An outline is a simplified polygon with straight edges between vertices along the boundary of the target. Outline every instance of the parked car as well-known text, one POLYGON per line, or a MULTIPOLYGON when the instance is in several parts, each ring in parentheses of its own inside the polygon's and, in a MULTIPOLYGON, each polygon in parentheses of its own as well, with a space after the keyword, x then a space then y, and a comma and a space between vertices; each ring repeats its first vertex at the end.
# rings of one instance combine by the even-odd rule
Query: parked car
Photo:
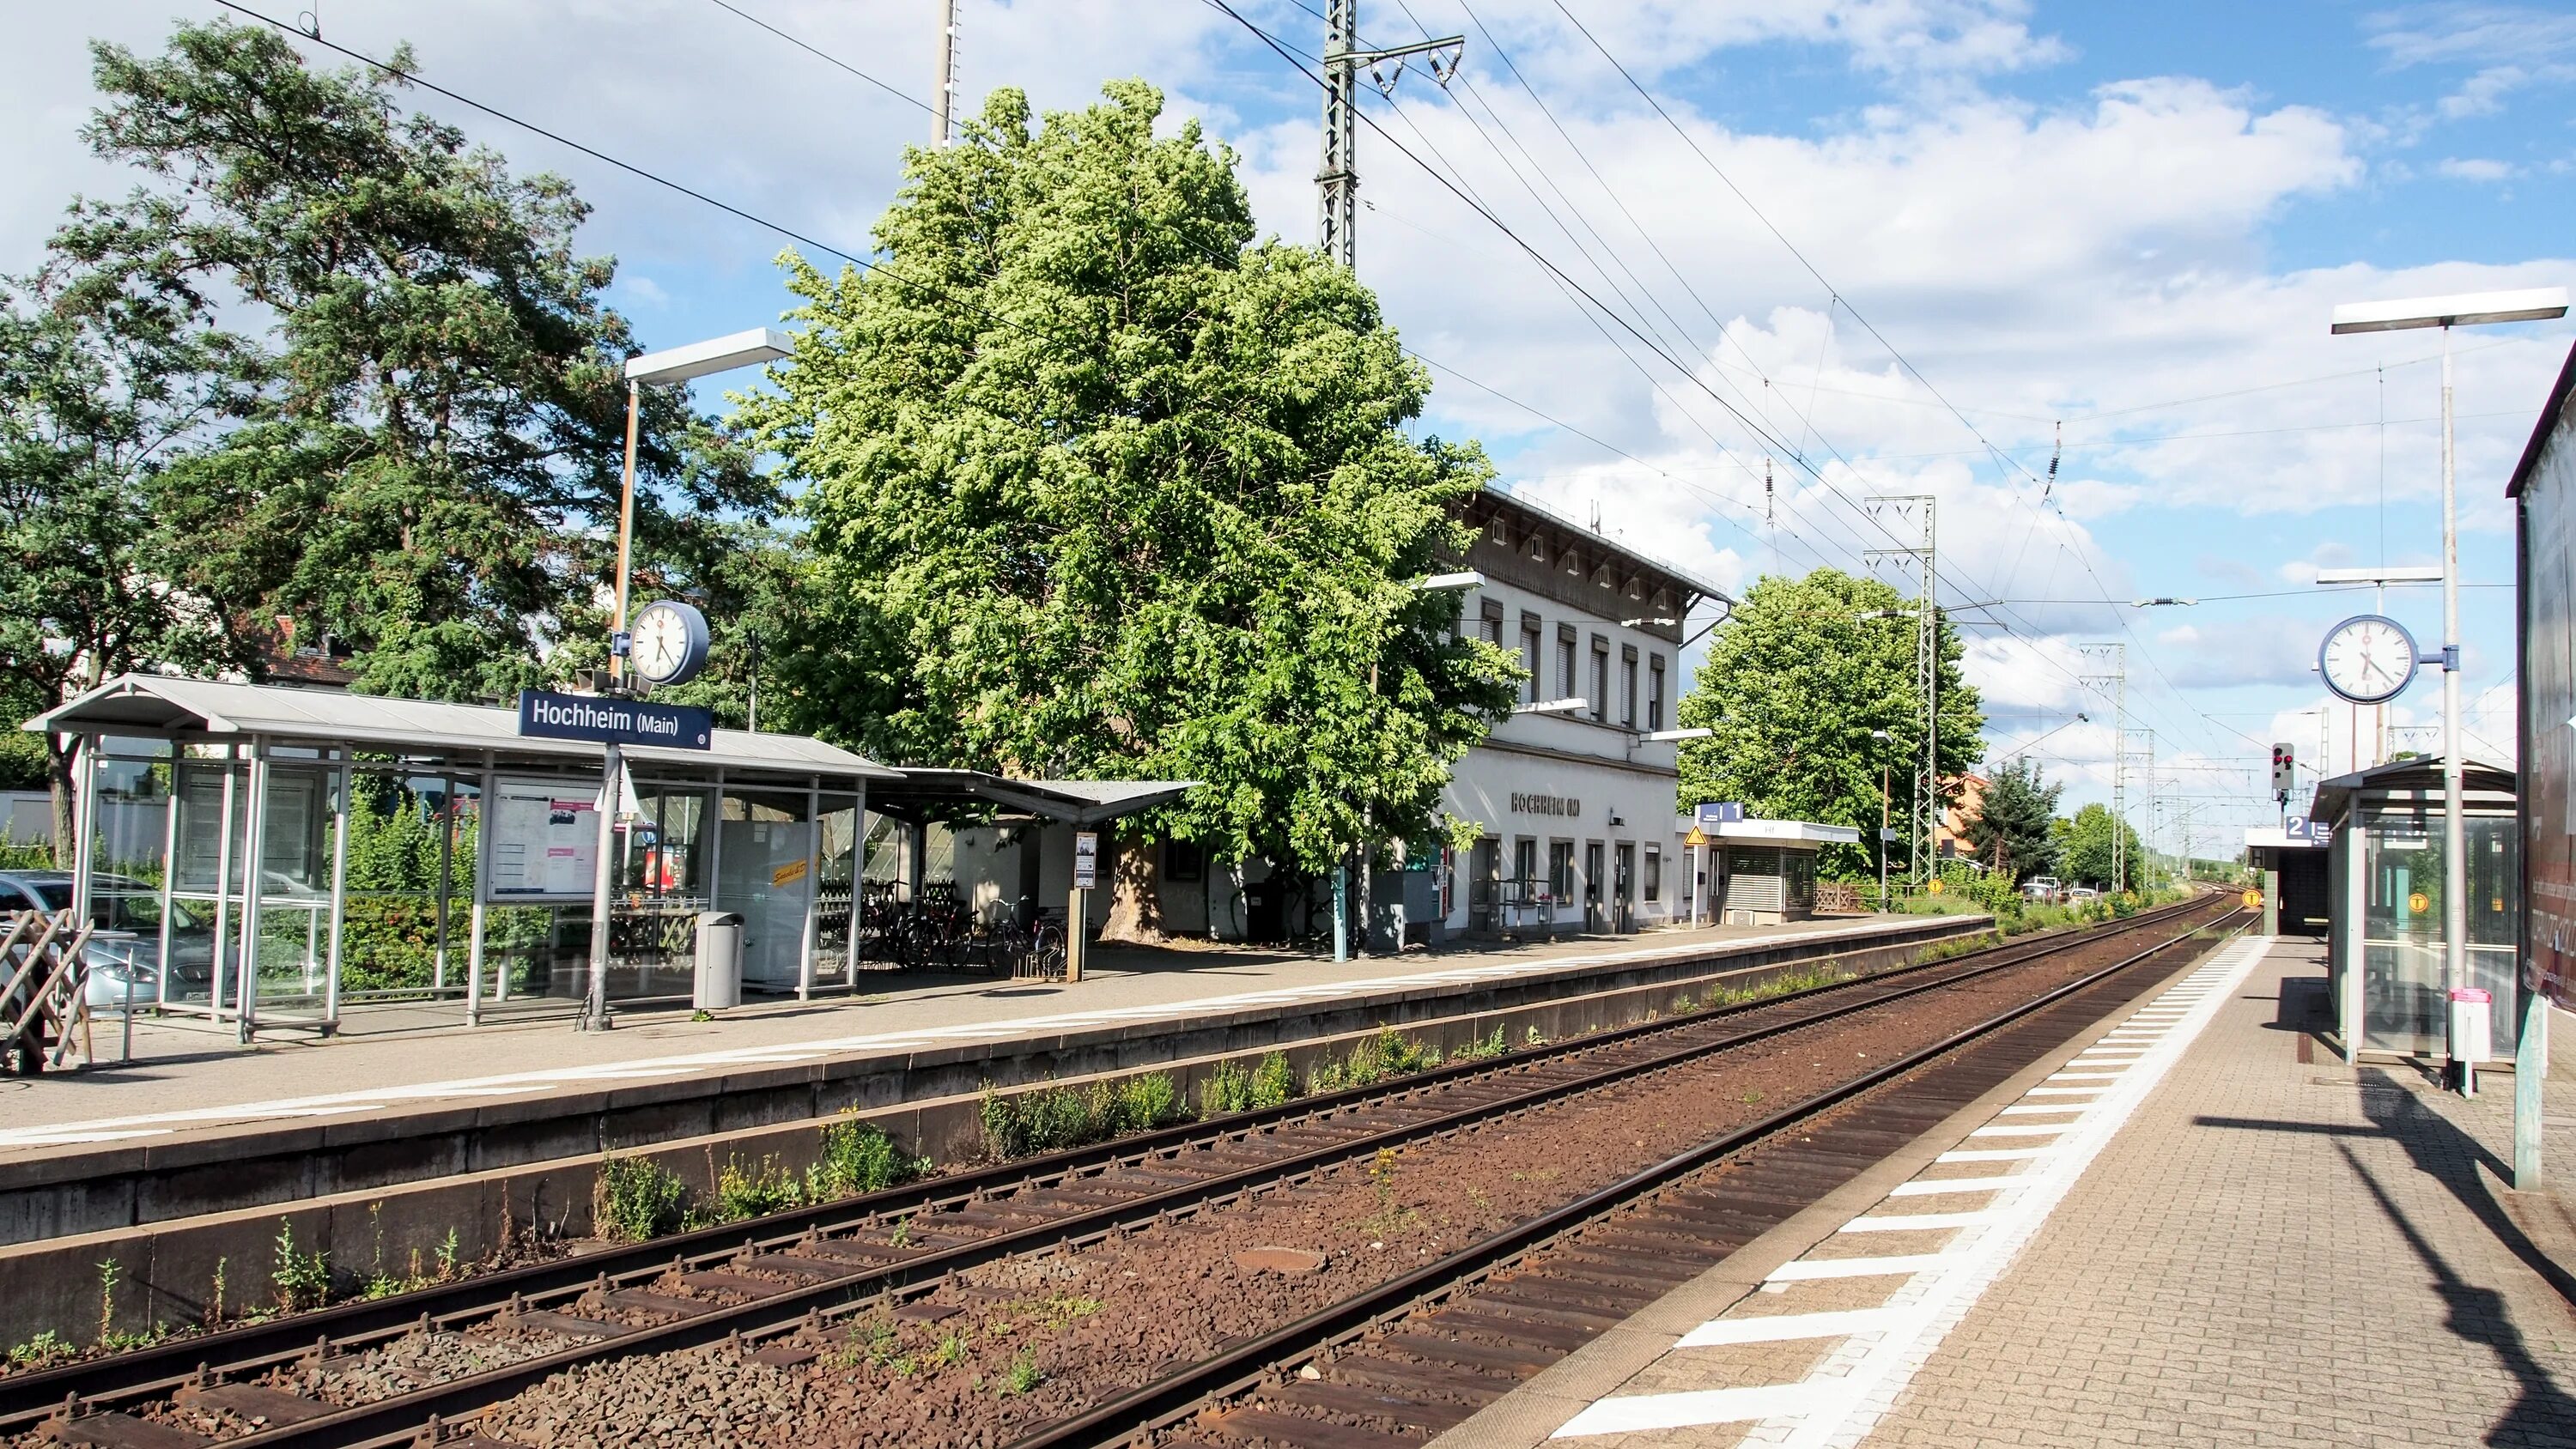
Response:
POLYGON ((2061 881, 2053 875, 2042 875, 2033 877, 2021 883, 2021 892, 2026 898, 2041 902, 2050 902, 2060 899, 2064 889, 2061 881))
MULTIPOLYGON (((92 1013, 121 1013, 129 996, 139 1006, 160 1000, 161 948, 161 895, 157 886, 137 878, 101 873, 92 879, 91 916, 96 932, 88 949, 87 1000, 92 1013)), ((183 903, 173 901, 170 933, 174 995, 193 985, 201 995, 210 983, 213 954, 213 931, 183 903)), ((59 870, 0 871, 0 909, 58 912, 71 908, 74 893, 71 873, 59 870)))

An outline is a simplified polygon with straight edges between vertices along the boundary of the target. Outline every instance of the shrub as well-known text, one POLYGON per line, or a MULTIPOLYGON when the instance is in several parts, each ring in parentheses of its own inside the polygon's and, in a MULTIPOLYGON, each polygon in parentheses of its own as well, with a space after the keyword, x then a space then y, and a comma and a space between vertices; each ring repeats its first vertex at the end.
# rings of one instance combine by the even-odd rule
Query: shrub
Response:
POLYGON ((595 1188, 594 1219, 598 1235, 615 1241, 642 1242, 661 1235, 678 1226, 687 1187, 678 1176, 648 1158, 611 1156, 603 1160, 595 1188))
POLYGON ((902 1153, 885 1133, 873 1124, 844 1119, 824 1129, 818 1162, 808 1170, 805 1195, 808 1201, 820 1201, 874 1192, 902 1184, 931 1171, 930 1159, 902 1153))

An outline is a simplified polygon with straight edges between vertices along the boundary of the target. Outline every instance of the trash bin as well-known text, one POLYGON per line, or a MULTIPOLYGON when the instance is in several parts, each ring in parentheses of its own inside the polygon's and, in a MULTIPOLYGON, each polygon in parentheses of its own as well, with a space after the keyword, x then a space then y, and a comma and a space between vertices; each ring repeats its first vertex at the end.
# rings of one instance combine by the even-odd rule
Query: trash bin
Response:
POLYGON ((719 1009, 735 1007, 740 1003, 744 918, 739 913, 707 911, 696 916, 695 980, 692 998, 693 1006, 700 1009, 719 1009))

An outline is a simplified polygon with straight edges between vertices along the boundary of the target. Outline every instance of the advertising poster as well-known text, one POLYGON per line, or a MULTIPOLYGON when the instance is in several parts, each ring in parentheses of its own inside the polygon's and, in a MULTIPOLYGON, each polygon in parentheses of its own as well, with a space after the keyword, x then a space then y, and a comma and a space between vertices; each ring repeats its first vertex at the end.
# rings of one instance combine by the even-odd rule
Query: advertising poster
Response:
POLYGON ((2520 791, 2528 888, 2525 901, 2523 957, 2528 984, 2564 1008, 2576 1009, 2576 788, 2576 649, 2576 577, 2576 423, 2563 413, 2523 488, 2521 673, 2522 747, 2520 791))
POLYGON ((492 902, 588 901, 594 889, 598 824, 596 786, 573 781, 500 776, 496 779, 487 823, 490 836, 486 900, 492 902))

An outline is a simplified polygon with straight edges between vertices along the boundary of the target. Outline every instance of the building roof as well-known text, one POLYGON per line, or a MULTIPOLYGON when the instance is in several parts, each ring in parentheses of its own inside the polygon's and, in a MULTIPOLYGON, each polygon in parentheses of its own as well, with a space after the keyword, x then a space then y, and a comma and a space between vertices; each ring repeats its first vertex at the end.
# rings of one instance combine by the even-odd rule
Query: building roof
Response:
POLYGON ((904 767, 895 782, 870 787, 869 809, 904 819, 938 819, 991 806, 1083 827, 1091 826, 1175 800, 1195 786, 1193 781, 1154 781, 1023 780, 982 771, 933 767, 904 767))
POLYGON ((2570 351, 2553 386, 2547 402, 2540 413, 2531 436, 2509 480, 2506 492, 2507 498, 2518 497, 2538 466, 2551 438, 2565 420, 2572 393, 2576 395, 2576 344, 2571 344, 2570 351))
POLYGON ((1678 588, 1701 597, 1731 605, 1738 602, 1725 591, 1692 575, 1687 570, 1623 541, 1576 522, 1527 497, 1503 487, 1489 486, 1475 496, 1496 505, 1501 511, 1514 511, 1583 536, 1587 547, 1619 555, 1642 570, 1661 575, 1678 588))
MULTIPOLYGON (((97 731, 144 736, 236 735, 379 746, 396 750, 486 751, 596 763, 605 751, 599 743, 519 735, 515 709, 145 674, 121 675, 27 722, 24 728, 39 732, 97 731)), ((896 772, 827 742, 804 736, 718 729, 708 751, 628 746, 626 756, 639 762, 891 780, 896 772)))
MULTIPOLYGON (((2311 820, 2330 824, 2347 813, 2354 798, 2365 792, 2441 791, 2443 761, 2432 756, 2390 762, 2319 782, 2309 813, 2311 820)), ((2464 758, 2462 764, 2464 801, 2485 795, 2490 806, 2498 796, 2509 807, 2517 792, 2516 772, 2490 763, 2464 758)))

